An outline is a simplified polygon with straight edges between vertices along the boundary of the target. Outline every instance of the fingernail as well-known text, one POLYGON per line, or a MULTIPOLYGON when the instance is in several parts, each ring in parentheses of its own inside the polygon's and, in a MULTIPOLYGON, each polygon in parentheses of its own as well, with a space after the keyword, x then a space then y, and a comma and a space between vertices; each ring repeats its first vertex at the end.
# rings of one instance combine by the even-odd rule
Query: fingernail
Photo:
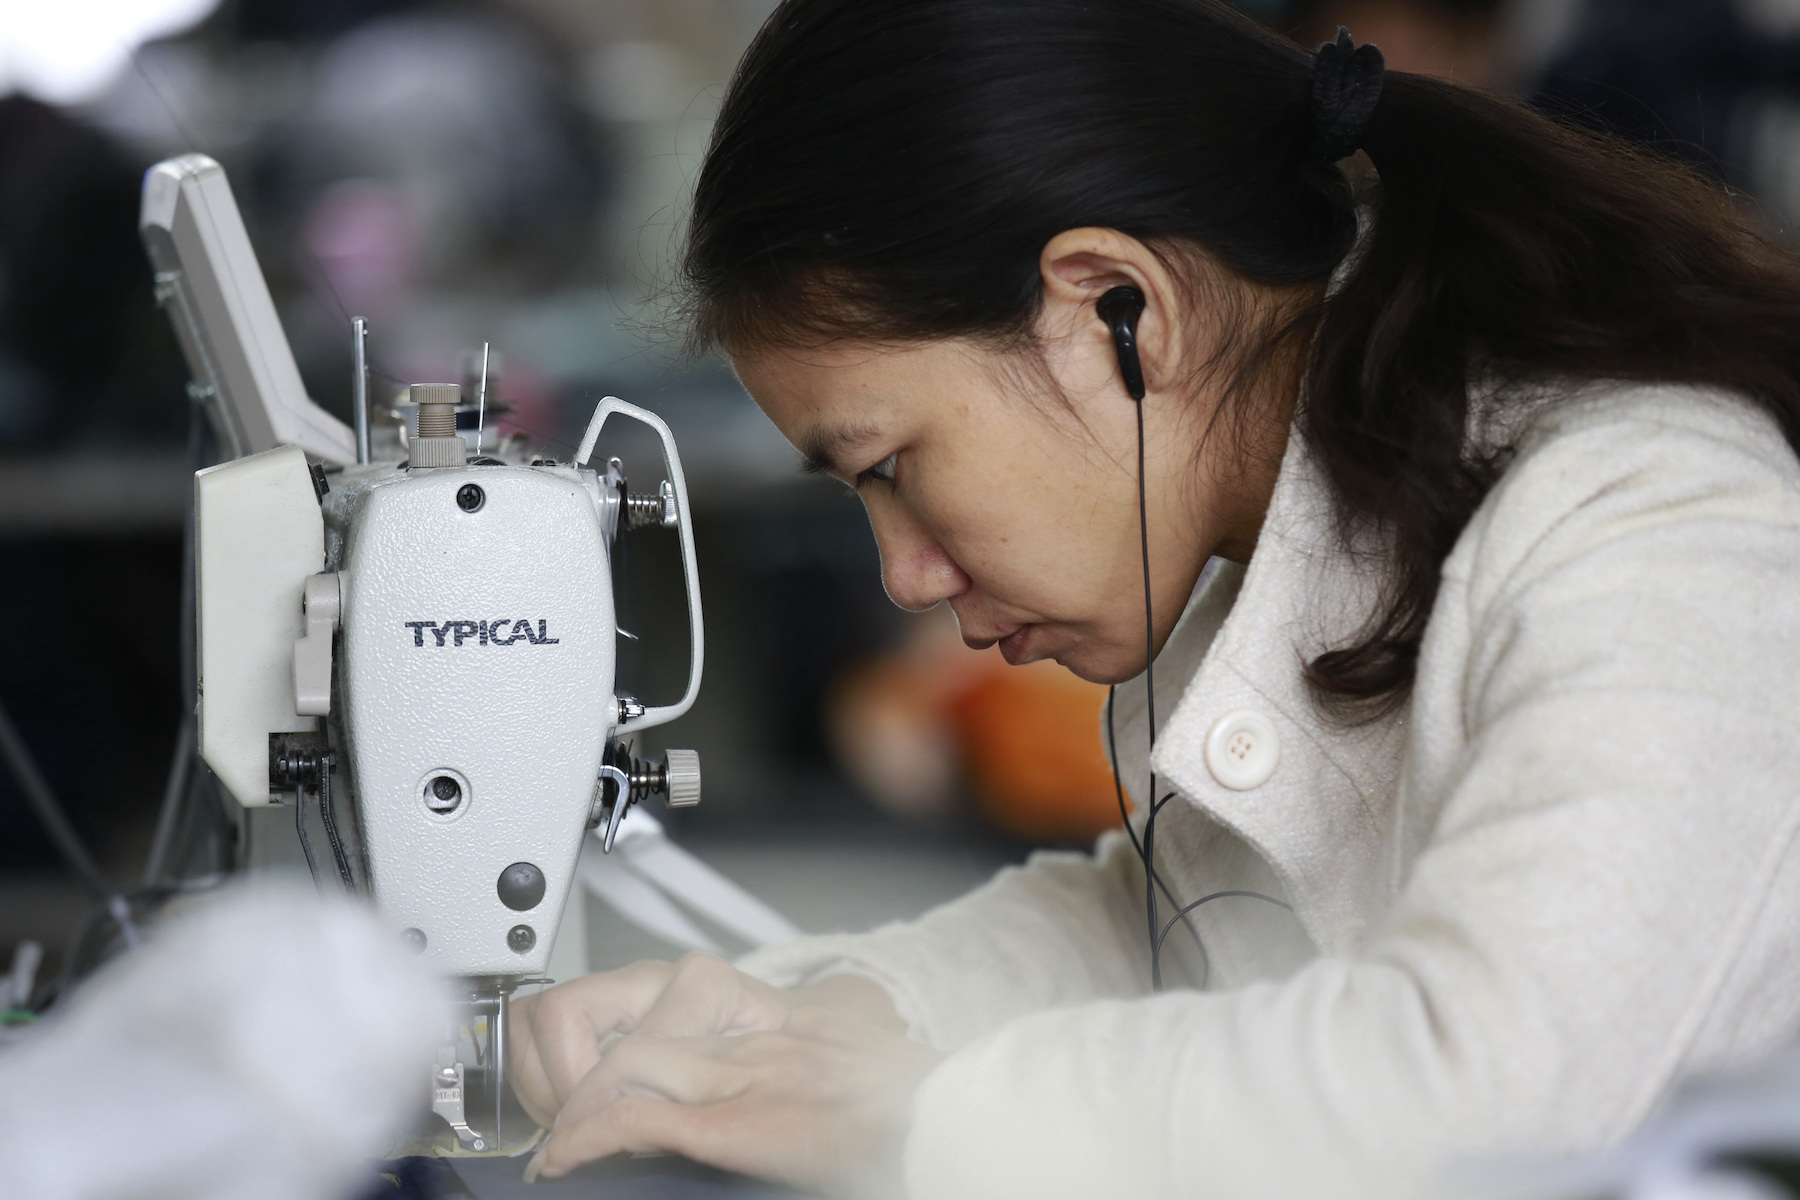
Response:
POLYGON ((540 1147, 529 1161, 524 1172, 523 1181, 527 1183, 535 1183, 539 1176, 547 1153, 547 1140, 545 1145, 540 1147))

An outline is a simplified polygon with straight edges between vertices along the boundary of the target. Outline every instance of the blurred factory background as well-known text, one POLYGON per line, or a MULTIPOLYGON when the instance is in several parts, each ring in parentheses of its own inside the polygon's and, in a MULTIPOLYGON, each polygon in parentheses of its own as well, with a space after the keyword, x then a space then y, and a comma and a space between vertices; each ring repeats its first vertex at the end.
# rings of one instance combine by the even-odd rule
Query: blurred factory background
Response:
MULTIPOLYGON (((142 872, 184 695, 178 622, 183 522, 197 453, 181 355, 153 294, 135 227, 141 171, 169 154, 199 149, 226 165, 312 396, 348 420, 351 314, 368 317, 382 386, 464 377, 472 350, 490 342, 505 425, 566 456, 595 399, 612 392, 661 412, 676 430, 693 490, 709 641, 706 684, 693 714, 659 734, 704 756, 706 803, 671 824, 677 836, 809 928, 854 927, 923 910, 1039 844, 1084 844, 1118 818, 1096 719, 1103 692, 1045 664, 1019 672, 961 646, 945 613, 908 616, 884 600, 873 543, 857 500, 837 484, 810 477, 718 361, 688 357, 664 313, 685 204, 723 84, 771 0, 66 0, 12 10, 0 28, 0 697, 102 864, 119 881, 142 872)), ((1662 146, 1739 189, 1749 217, 1788 237, 1800 212, 1800 0, 1241 0, 1250 15, 1307 42, 1328 38, 1340 22, 1386 51, 1390 65, 1502 91, 1662 146)), ((89 907, 9 778, 0 773, 0 961, 25 936, 61 952, 89 907)), ((679 582, 671 543, 633 559, 620 620, 642 637, 622 663, 622 685, 652 699, 678 688, 679 582)), ((658 947, 606 938, 607 921, 591 919, 597 965, 658 947)))

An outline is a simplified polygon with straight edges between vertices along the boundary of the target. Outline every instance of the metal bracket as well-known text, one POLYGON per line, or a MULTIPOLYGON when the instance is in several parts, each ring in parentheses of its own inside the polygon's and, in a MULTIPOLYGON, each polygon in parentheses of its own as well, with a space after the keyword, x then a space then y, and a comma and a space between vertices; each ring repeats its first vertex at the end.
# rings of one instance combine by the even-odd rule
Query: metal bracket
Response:
POLYGON ((486 1139, 466 1123, 464 1065, 456 1060, 456 1053, 453 1045, 439 1048, 436 1065, 433 1069, 433 1094, 432 1111, 447 1122, 464 1148, 473 1151, 485 1151, 488 1147, 486 1139))

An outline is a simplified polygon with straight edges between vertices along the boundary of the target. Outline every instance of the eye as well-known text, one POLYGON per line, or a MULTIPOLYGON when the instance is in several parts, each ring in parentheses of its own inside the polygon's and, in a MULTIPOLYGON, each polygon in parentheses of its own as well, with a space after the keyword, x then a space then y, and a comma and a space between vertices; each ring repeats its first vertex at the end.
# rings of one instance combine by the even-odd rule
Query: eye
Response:
POLYGON ((872 467, 859 473, 856 480, 857 487, 861 487, 872 481, 893 482, 895 478, 895 472, 897 453, 888 456, 872 467))

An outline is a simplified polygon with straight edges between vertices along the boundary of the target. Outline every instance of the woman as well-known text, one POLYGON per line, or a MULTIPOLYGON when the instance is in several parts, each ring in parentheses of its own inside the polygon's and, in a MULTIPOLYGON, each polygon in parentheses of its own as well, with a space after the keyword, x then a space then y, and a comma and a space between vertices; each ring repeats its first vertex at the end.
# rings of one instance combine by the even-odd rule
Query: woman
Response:
POLYGON ((1683 1076, 1755 1060, 1800 1028, 1800 683, 1800 463, 1800 278, 1792 261, 1743 227, 1730 199, 1688 174, 1493 98, 1396 72, 1346 37, 1310 55, 1201 0, 788 0, 763 29, 730 88, 697 191, 687 268, 698 334, 725 349, 754 399, 814 465, 856 487, 870 514, 890 595, 908 609, 949 603, 968 641, 1118 685, 1111 717, 1134 826, 1083 855, 1048 854, 914 923, 763 951, 740 963, 647 964, 566 985, 519 1009, 518 1088, 552 1133, 539 1164, 551 1175, 618 1150, 667 1150, 829 1191, 890 1185, 918 1197, 1407 1195, 1457 1157, 1598 1147, 1629 1132, 1683 1076))

